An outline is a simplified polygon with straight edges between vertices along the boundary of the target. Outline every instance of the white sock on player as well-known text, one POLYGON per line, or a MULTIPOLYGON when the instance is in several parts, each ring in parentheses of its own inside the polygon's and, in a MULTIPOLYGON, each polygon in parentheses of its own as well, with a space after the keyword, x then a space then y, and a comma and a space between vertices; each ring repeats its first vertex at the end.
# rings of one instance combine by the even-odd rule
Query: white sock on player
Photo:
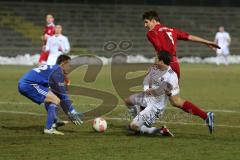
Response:
POLYGON ((141 133, 155 134, 159 131, 159 129, 155 127, 147 127, 144 125, 143 124, 140 128, 141 133))

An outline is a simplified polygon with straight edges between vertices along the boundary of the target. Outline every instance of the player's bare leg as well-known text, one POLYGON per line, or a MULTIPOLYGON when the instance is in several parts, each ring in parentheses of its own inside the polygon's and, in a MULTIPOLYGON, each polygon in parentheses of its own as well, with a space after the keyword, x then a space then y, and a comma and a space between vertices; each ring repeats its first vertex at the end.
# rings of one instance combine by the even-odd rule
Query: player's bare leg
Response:
POLYGON ((125 105, 126 105, 128 109, 130 114, 131 114, 132 117, 136 117, 139 111, 137 107, 136 108, 135 104, 133 104, 129 97, 124 99, 125 105))
POLYGON ((134 104, 133 105, 129 97, 128 97, 124 99, 125 105, 130 109, 134 104))
POLYGON ((60 100, 53 92, 49 91, 46 96, 46 97, 44 101, 46 103, 54 103, 55 105, 59 105, 60 104, 60 100))

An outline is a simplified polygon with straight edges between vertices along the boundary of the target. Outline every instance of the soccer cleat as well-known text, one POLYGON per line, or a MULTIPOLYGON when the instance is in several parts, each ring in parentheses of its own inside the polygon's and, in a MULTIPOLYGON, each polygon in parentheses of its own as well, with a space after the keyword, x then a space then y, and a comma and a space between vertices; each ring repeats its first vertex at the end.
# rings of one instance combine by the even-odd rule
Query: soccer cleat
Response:
POLYGON ((208 111, 207 116, 206 120, 205 120, 208 126, 210 134, 212 134, 212 133, 214 129, 214 116, 213 112, 209 112, 208 111))
POLYGON ((164 125, 164 127, 163 125, 160 129, 160 134, 163 136, 167 136, 174 137, 174 134, 170 132, 168 128, 164 125))
POLYGON ((56 130, 57 129, 52 128, 50 129, 44 129, 44 134, 51 134, 60 135, 64 135, 64 133, 56 130))
POLYGON ((59 127, 65 126, 63 125, 70 123, 67 121, 57 120, 54 124, 53 122, 52 128, 57 129, 59 127))

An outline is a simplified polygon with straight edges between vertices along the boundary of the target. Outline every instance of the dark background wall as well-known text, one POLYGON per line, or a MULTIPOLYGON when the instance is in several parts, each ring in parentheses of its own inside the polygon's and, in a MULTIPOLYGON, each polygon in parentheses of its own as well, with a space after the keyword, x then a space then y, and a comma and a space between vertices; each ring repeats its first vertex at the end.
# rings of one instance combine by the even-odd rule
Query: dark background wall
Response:
MULTIPOLYGON (((63 2, 64 3, 72 3, 91 4, 130 4, 149 5, 153 5, 157 4, 160 5, 164 5, 191 6, 206 6, 233 7, 239 7, 240 5, 240 1, 238 0, 40 0, 20 0, 17 2, 44 2, 59 3, 63 2)), ((15 0, 7 0, 8 2, 11 1, 17 1, 15 0)))
MULTIPOLYGON (((111 41, 118 44, 123 41, 130 41, 132 45, 126 52, 128 54, 139 54, 151 57, 155 51, 152 46, 148 41, 146 37, 146 30, 143 25, 141 17, 144 12, 148 10, 155 10, 159 13, 162 23, 167 26, 176 27, 191 34, 197 35, 209 40, 213 40, 219 26, 224 25, 226 29, 230 34, 232 38, 232 42, 230 48, 232 54, 240 54, 240 8, 235 6, 231 7, 224 5, 220 7, 214 6, 200 6, 208 2, 206 1, 195 1, 187 3, 188 1, 159 1, 129 1, 129 3, 139 3, 137 4, 124 4, 128 1, 113 1, 103 0, 105 1, 88 0, 76 1, 79 3, 72 3, 60 1, 51 1, 52 3, 42 1, 40 2, 29 2, 29 0, 23 0, 18 2, 8 1, 0 1, 0 35, 4 35, 0 37, 0 56, 14 56, 27 53, 34 54, 39 54, 41 51, 41 42, 40 38, 45 22, 45 14, 52 13, 55 17, 55 22, 62 24, 64 29, 63 33, 69 37, 71 48, 71 54, 96 54, 102 56, 112 56, 105 48, 106 44, 111 41), (188 5, 201 5, 199 6, 184 6, 185 2, 188 5), (159 3, 157 6, 152 3, 159 3)), ((215 53, 204 45, 182 41, 178 42, 178 56, 200 56, 202 57, 215 55, 215 53)), ((218 5, 227 3, 232 5, 233 1, 227 1, 219 0, 218 5)), ((211 0, 208 5, 215 4, 211 0)))

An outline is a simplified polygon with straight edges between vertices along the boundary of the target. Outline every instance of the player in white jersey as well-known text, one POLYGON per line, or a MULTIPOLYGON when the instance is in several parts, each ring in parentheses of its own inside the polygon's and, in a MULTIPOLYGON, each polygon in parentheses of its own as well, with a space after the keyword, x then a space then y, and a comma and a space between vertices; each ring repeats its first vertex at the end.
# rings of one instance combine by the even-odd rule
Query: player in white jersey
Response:
POLYGON ((69 53, 70 49, 70 45, 67 37, 63 35, 62 34, 62 26, 60 25, 56 25, 55 28, 55 35, 52 36, 48 38, 46 46, 46 51, 49 51, 49 55, 47 60, 47 64, 50 65, 55 65, 57 59, 60 55, 69 53))
POLYGON ((129 129, 138 132, 143 133, 154 134, 158 133, 165 136, 174 136, 164 125, 162 128, 150 127, 162 113, 163 114, 169 96, 174 96, 178 95, 180 91, 178 83, 178 78, 176 73, 172 69, 169 65, 171 60, 171 56, 168 52, 162 51, 161 52, 156 60, 156 63, 150 68, 148 73, 143 82, 144 87, 144 91, 138 94, 131 95, 131 96, 125 99, 125 102, 129 109, 130 109, 131 113, 135 114, 133 119, 129 126, 129 129), (141 111, 137 112, 135 105, 145 108, 141 111))
POLYGON ((231 38, 228 32, 225 31, 223 26, 220 26, 219 28, 219 32, 216 33, 215 40, 216 44, 218 44, 221 48, 222 49, 217 49, 216 52, 217 53, 216 62, 217 65, 220 65, 221 61, 222 58, 223 60, 225 65, 227 66, 229 64, 228 59, 229 53, 230 55, 229 47, 231 42, 231 38))

